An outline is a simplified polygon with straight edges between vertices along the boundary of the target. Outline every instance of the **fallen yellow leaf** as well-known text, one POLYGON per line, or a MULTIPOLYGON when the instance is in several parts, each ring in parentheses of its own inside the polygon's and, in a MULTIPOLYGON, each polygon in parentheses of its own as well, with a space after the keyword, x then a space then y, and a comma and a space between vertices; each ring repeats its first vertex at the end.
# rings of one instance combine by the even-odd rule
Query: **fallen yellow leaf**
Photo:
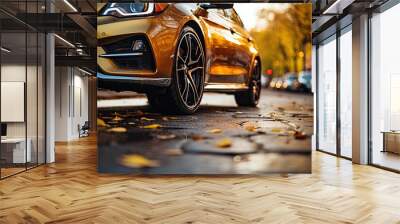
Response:
POLYGON ((176 135, 172 134, 166 134, 164 135, 157 135, 157 138, 161 140, 165 140, 172 139, 176 137, 176 135))
POLYGON ((97 126, 100 127, 106 127, 107 126, 105 122, 103 122, 105 121, 99 118, 97 118, 97 126))
POLYGON ((191 138, 195 141, 197 141, 205 139, 205 137, 203 136, 194 134, 194 135, 191 136, 191 138))
POLYGON ((110 132, 122 133, 127 132, 127 129, 124 127, 117 127, 113 128, 107 130, 110 132))
POLYGON ((116 115, 115 118, 114 116, 112 120, 115 121, 121 121, 124 119, 116 115))
POLYGON ((270 131, 278 133, 282 132, 282 129, 276 128, 272 128, 272 130, 270 131))
POLYGON ((219 134, 217 133, 222 133, 222 130, 217 128, 216 129, 212 129, 208 131, 208 133, 219 134))
POLYGON ((246 124, 244 128, 248 131, 251 132, 256 132, 258 127, 257 127, 253 124, 247 124, 247 126, 246 124))
POLYGON ((232 143, 232 141, 230 139, 227 138, 219 140, 216 144, 217 147, 222 148, 227 148, 231 147, 232 143))
POLYGON ((148 118, 144 117, 141 117, 141 120, 146 121, 154 121, 155 119, 148 118))
POLYGON ((183 154, 183 151, 181 149, 177 148, 176 149, 172 148, 174 149, 169 149, 165 150, 165 154, 167 155, 174 156, 178 156, 183 154))
POLYGON ((162 127, 160 124, 150 124, 152 125, 147 125, 142 127, 142 128, 149 129, 156 129, 162 127))
POLYGON ((121 161, 120 159, 121 164, 127 167, 138 168, 153 167, 157 167, 160 165, 158 161, 154 160, 150 160, 143 156, 137 154, 134 154, 130 155, 126 155, 122 156, 121 161))

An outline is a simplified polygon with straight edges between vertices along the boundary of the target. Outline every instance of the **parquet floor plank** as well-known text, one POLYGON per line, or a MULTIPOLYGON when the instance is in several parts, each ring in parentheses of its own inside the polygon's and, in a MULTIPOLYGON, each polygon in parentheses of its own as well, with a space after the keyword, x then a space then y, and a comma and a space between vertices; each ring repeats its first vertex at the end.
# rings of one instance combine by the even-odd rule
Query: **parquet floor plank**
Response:
POLYGON ((348 161, 318 152, 313 152, 313 174, 309 175, 232 176, 158 176, 152 177, 100 174, 96 173, 96 138, 91 137, 67 144, 57 144, 57 163, 42 166, 10 178, 0 181, 0 223, 160 223, 164 224, 195 223, 326 223, 400 223, 400 175, 368 166, 355 165, 348 161))

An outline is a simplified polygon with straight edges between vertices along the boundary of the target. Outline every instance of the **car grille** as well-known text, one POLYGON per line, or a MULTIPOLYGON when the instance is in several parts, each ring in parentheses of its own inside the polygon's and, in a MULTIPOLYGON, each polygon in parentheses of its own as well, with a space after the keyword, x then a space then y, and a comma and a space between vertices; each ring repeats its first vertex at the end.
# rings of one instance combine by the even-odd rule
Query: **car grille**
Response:
POLYGON ((117 66, 125 69, 146 70, 155 71, 155 63, 153 55, 150 44, 146 37, 142 36, 133 36, 113 41, 109 41, 101 45, 107 54, 117 54, 142 53, 142 55, 129 56, 117 57, 109 57, 117 66), (144 43, 144 47, 139 51, 133 51, 132 48, 134 42, 140 40, 144 43))

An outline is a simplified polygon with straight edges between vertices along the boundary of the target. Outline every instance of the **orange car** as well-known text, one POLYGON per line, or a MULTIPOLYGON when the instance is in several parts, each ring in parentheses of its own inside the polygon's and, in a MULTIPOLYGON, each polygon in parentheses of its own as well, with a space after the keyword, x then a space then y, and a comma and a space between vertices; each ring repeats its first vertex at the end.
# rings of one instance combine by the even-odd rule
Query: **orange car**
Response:
POLYGON ((260 58, 250 35, 244 28, 242 21, 233 8, 233 4, 185 3, 168 4, 164 3, 98 3, 98 25, 97 29, 98 47, 98 72, 99 88, 118 90, 130 90, 147 93, 149 105, 159 110, 187 114, 193 113, 198 109, 204 91, 220 92, 234 94, 237 104, 241 106, 256 106, 259 100, 261 85, 260 79, 261 69, 260 58))

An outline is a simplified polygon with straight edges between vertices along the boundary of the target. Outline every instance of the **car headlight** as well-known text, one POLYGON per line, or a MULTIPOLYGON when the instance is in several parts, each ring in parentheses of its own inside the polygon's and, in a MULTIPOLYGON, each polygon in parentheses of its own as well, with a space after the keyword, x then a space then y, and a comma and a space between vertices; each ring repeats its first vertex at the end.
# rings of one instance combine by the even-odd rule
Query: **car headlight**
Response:
POLYGON ((126 17, 135 16, 140 16, 149 15, 157 13, 159 13, 165 10, 168 5, 167 3, 108 3, 104 9, 101 13, 101 15, 106 16, 126 17))

